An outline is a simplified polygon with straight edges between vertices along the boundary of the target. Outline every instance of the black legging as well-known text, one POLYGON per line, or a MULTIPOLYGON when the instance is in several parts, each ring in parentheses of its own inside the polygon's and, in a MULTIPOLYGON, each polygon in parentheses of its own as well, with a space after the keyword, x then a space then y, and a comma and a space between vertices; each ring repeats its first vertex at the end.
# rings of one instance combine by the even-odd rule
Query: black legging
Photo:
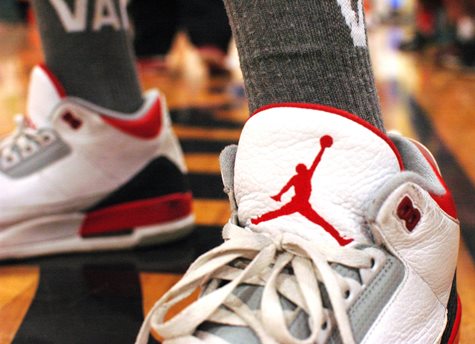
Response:
POLYGON ((23 2, 19 2, 16 0, 0 0, 0 22, 11 22, 13 23, 18 22, 22 22, 26 20, 26 15, 28 4, 23 2))
POLYGON ((192 43, 198 47, 213 46, 226 53, 231 36, 231 30, 222 0, 133 0, 129 7, 131 17, 135 26, 135 38, 134 45, 138 56, 165 55, 169 50, 175 34, 179 28, 184 28, 187 32, 192 43))

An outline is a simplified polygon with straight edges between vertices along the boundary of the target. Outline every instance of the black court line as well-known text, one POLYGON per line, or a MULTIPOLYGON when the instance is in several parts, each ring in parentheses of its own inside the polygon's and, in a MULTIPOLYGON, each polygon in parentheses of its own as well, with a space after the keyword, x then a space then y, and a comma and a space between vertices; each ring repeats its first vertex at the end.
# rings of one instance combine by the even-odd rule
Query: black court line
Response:
POLYGON ((134 265, 120 264, 105 265, 95 264, 84 264, 78 269, 72 268, 65 263, 60 266, 49 267, 41 264, 40 283, 34 300, 13 343, 128 343, 133 343, 136 332, 140 325, 142 314, 141 290, 137 271, 134 265))
POLYGON ((220 175, 213 174, 195 173, 190 173, 189 176, 191 186, 194 198, 201 199, 227 199, 227 195, 223 192, 223 183, 220 175))
POLYGON ((229 140, 218 140, 184 139, 180 139, 180 141, 182 148, 185 153, 214 153, 219 154, 225 147, 233 144, 237 144, 237 141, 229 140))
POLYGON ((207 107, 198 107, 176 108, 170 110, 171 119, 174 124, 184 125, 196 127, 219 129, 241 129, 243 125, 242 121, 223 120, 220 115, 224 113, 241 107, 241 103, 233 104, 229 103, 207 107))
POLYGON ((198 256, 216 246, 222 242, 220 226, 197 226, 195 230, 188 238, 172 244, 151 248, 129 251, 49 257, 36 259, 20 263, 39 265, 41 273, 39 286, 33 302, 14 340, 14 344, 47 343, 71 343, 80 344, 103 343, 133 343, 143 319, 141 290, 139 272, 183 273, 198 256))
POLYGON ((413 126, 417 131, 421 140, 431 151, 434 155, 442 172, 444 178, 452 193, 456 203, 459 219, 461 223, 461 229, 463 238, 472 256, 475 257, 475 188, 472 182, 460 164, 435 130, 427 113, 417 102, 414 98, 410 98, 409 102, 413 126))

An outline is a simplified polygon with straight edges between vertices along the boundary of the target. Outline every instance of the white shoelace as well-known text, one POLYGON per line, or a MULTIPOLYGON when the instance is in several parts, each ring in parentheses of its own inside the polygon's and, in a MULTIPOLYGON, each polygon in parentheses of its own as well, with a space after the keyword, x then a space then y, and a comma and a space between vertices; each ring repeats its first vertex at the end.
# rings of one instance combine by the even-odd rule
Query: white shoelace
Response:
POLYGON ((227 325, 246 326, 252 329, 262 343, 312 344, 316 342, 322 326, 326 321, 327 313, 323 306, 319 282, 325 286, 332 308, 334 320, 344 343, 354 343, 350 322, 346 311, 345 294, 349 289, 348 282, 331 267, 330 262, 358 269, 370 269, 372 264, 372 258, 367 252, 351 248, 312 242, 294 234, 284 233, 277 237, 259 233, 229 223, 224 227, 223 236, 226 241, 220 246, 203 255, 194 262, 181 280, 162 297, 153 307, 146 318, 138 335, 136 344, 146 344, 151 327, 171 344, 186 343, 203 343, 200 339, 193 335, 197 327, 206 321, 227 325), (283 309, 279 297, 279 293, 308 314, 311 333, 309 337, 303 340, 296 338, 290 333, 288 323, 290 316, 289 311, 283 309), (241 283, 265 287, 259 310, 252 310, 232 293, 241 283), (209 281, 213 281, 205 290, 205 294, 167 322, 163 320, 171 307, 188 297, 197 289, 209 281), (245 268, 241 269, 228 265, 232 262, 241 259, 250 260, 245 268), (284 272, 288 266, 292 267, 294 276, 284 272), (230 281, 222 287, 216 280, 230 281))
POLYGON ((22 115, 17 115, 15 118, 15 122, 16 128, 14 132, 1 140, 0 145, 0 160, 4 168, 15 163, 20 159, 29 156, 35 152, 40 145, 44 145, 50 143, 54 138, 51 133, 33 128, 29 124, 26 118, 22 115))

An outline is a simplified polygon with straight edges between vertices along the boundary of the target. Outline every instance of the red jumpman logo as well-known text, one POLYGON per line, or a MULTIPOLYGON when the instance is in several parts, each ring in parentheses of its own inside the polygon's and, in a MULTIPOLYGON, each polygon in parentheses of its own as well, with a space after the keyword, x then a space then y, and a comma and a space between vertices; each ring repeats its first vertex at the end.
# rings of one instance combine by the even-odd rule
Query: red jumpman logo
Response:
POLYGON ((331 136, 325 135, 320 139, 321 149, 310 168, 308 170, 305 164, 300 163, 296 167, 296 174, 292 177, 277 195, 270 197, 277 202, 281 202, 281 197, 293 186, 296 193, 290 201, 279 209, 272 211, 251 220, 251 223, 256 225, 279 217, 290 215, 295 213, 299 213, 312 222, 320 226, 337 240, 340 245, 345 246, 353 240, 343 238, 336 229, 317 213, 312 207, 309 201, 312 193, 312 186, 311 181, 314 173, 322 157, 325 150, 333 145, 333 140, 331 136))

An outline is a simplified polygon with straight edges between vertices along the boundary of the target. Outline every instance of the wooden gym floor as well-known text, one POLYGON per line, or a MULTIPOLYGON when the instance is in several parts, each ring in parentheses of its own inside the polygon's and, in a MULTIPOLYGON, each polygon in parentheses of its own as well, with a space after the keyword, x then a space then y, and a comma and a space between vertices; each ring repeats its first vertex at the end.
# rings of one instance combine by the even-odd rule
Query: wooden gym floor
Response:
MULTIPOLYGON (((219 232, 229 215, 227 202, 222 190, 217 157, 223 147, 238 140, 241 128, 247 117, 247 109, 240 79, 237 72, 230 78, 208 78, 194 52, 181 36, 174 51, 169 70, 140 69, 145 88, 158 87, 167 95, 177 133, 185 151, 195 198, 194 205, 198 225, 191 237, 171 245, 128 252, 52 257, 0 264, 0 344, 19 343, 132 343, 146 311, 160 295, 179 279, 180 275, 197 256, 220 242, 219 232)), ((459 256, 458 285, 463 307, 461 343, 475 343, 475 268, 470 252, 475 253, 475 153, 475 77, 461 72, 444 70, 435 66, 428 55, 399 54, 394 47, 401 38, 402 30, 395 28, 381 28, 371 32, 371 43, 378 87, 383 105, 386 126, 423 141, 433 151, 449 184, 453 189, 459 209, 464 239, 459 256)), ((36 32, 19 28, 6 31, 0 28, 0 134, 7 134, 12 128, 13 115, 24 110, 28 74, 32 66, 42 60, 36 32)))

